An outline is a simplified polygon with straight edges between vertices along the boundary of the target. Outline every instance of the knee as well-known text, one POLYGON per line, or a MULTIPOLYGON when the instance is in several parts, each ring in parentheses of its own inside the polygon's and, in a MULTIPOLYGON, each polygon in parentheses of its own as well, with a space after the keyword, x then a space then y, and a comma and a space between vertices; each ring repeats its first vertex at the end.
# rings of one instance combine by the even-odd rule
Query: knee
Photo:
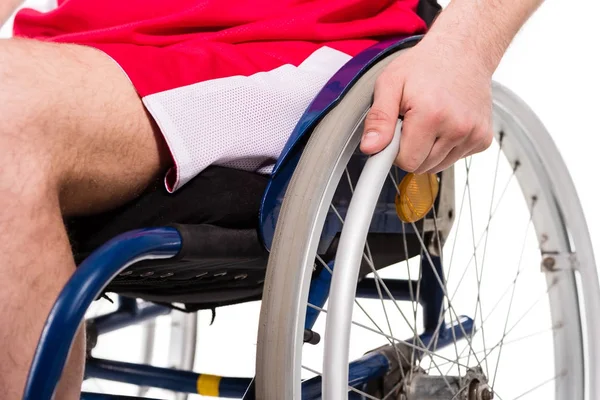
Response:
POLYGON ((0 131, 0 161, 3 165, 0 169, 0 215, 6 210, 6 206, 12 204, 20 204, 24 206, 48 199, 48 196, 58 192, 57 181, 53 175, 51 163, 38 151, 30 151, 19 145, 18 140, 13 140, 0 131))
POLYGON ((19 202, 31 199, 38 198, 50 190, 57 188, 57 178, 54 159, 49 148, 36 130, 35 126, 23 126, 18 123, 18 118, 13 118, 0 112, 0 199, 0 214, 4 203, 10 202, 19 202))
POLYGON ((59 149, 58 140, 53 140, 47 126, 53 122, 48 116, 50 109, 47 105, 51 103, 52 93, 43 93, 35 87, 35 76, 27 76, 28 69, 23 65, 23 56, 11 45, 9 40, 0 40, 0 166, 0 196, 8 192, 13 195, 23 193, 22 187, 34 185, 39 188, 48 187, 55 175, 57 157, 55 153, 59 149))
POLYGON ((14 130, 33 123, 37 120, 33 118, 35 114, 49 114, 51 110, 52 100, 56 95, 47 90, 44 83, 45 78, 38 65, 42 61, 38 60, 33 49, 28 53, 28 46, 23 44, 23 40, 8 39, 0 40, 0 131, 14 130))

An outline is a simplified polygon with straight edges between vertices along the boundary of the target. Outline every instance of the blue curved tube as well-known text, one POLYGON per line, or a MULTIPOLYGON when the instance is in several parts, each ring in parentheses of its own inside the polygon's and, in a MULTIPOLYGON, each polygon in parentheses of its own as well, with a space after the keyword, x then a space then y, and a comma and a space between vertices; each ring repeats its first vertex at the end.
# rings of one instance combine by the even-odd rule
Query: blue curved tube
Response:
MULTIPOLYGON (((86 365, 86 375, 111 381, 128 383, 133 385, 164 389, 184 393, 198 393, 206 396, 210 396, 203 392, 200 384, 202 375, 194 372, 131 363, 91 358, 86 365)), ((226 377, 213 377, 217 379, 218 397, 235 398, 240 398, 248 388, 252 380, 251 378, 226 377)))
POLYGON ((80 400, 158 400, 160 399, 155 399, 127 396, 123 396, 107 394, 95 393, 86 392, 82 392, 81 395, 80 400))
POLYGON ((28 376, 23 400, 50 400, 63 370, 74 337, 90 304, 97 298, 112 279, 131 264, 144 260, 174 257, 179 251, 182 243, 179 233, 173 228, 154 228, 132 231, 121 235, 113 239, 98 249, 79 266, 60 294, 48 316, 39 341, 28 376))

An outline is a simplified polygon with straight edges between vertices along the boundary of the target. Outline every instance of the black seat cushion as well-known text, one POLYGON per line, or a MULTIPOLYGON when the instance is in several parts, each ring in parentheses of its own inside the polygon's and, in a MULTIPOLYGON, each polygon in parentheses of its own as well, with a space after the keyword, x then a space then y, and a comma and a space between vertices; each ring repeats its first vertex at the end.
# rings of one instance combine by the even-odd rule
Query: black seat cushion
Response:
POLYGON ((207 169, 174 194, 167 193, 161 181, 157 183, 139 198, 115 210, 94 216, 73 218, 66 221, 75 259, 79 263, 94 250, 117 235, 134 229, 179 224, 178 229, 182 232, 186 253, 176 259, 141 262, 131 266, 108 286, 107 291, 164 303, 185 303, 189 308, 200 309, 241 302, 260 298, 268 255, 259 241, 257 233, 258 213, 268 177, 244 171, 214 166, 207 169))

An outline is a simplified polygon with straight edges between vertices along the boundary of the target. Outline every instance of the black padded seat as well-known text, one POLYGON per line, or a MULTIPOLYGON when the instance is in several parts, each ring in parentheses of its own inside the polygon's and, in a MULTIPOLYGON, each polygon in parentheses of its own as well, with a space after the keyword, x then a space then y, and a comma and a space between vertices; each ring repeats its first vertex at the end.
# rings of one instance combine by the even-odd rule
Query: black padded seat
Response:
POLYGON ((133 265, 120 275, 108 286, 107 291, 162 303, 184 303, 189 309, 203 309, 257 299, 261 296, 268 254, 259 241, 257 233, 258 213, 262 196, 268 181, 268 176, 228 168, 212 166, 208 168, 174 194, 167 193, 161 180, 140 197, 118 209, 94 216, 73 218, 66 222, 76 261, 80 262, 99 246, 121 233, 136 229, 171 225, 179 229, 183 239, 183 250, 175 259, 146 261, 133 265))

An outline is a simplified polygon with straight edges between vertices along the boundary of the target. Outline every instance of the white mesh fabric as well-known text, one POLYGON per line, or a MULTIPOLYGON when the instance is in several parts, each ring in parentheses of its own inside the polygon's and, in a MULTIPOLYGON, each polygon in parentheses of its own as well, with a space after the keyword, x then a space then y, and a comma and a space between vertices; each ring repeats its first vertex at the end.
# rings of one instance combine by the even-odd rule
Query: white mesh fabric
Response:
POLYGON ((214 164, 263 173, 269 173, 298 120, 308 105, 327 81, 351 57, 344 53, 324 46, 315 52, 299 66, 285 65, 270 71, 258 73, 251 76, 236 76, 202 82, 146 96, 143 100, 145 105, 158 124, 168 144, 175 162, 175 169, 167 176, 166 183, 168 191, 175 191, 208 166, 214 164))

